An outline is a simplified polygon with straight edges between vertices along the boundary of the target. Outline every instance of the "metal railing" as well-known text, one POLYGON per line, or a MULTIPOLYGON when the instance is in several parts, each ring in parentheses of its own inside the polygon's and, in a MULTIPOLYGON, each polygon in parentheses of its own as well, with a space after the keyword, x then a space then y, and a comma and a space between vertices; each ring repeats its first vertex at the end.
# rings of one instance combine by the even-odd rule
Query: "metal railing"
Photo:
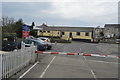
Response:
POLYGON ((12 76, 16 73, 22 69, 26 66, 30 64, 30 63, 34 63, 36 59, 36 54, 34 54, 36 49, 36 47, 35 46, 27 47, 23 47, 26 45, 22 45, 22 48, 18 50, 15 50, 11 52, 5 53, 0 54, 0 80, 3 79, 4 79, 8 78, 12 76))

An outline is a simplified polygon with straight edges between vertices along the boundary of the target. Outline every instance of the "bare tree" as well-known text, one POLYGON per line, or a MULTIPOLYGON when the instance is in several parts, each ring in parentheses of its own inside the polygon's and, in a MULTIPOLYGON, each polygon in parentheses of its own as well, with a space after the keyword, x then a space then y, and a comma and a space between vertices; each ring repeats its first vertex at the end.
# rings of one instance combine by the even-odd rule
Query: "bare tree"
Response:
POLYGON ((0 22, 2 26, 7 26, 9 24, 13 24, 14 23, 14 19, 12 18, 6 17, 2 17, 1 22, 0 22))
POLYGON ((0 28, 2 25, 2 17, 0 17, 0 28))

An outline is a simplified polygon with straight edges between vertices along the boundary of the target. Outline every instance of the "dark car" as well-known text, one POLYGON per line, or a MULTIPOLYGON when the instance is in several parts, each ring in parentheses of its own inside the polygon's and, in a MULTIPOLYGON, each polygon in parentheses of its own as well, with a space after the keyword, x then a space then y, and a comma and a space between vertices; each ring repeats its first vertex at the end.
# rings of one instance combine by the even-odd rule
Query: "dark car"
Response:
POLYGON ((12 51, 16 49, 21 49, 21 42, 11 41, 2 41, 2 51, 12 51))
POLYGON ((30 47, 33 41, 33 43, 36 47, 37 45, 37 50, 42 51, 46 50, 47 48, 47 44, 43 42, 37 41, 39 40, 31 39, 26 39, 22 41, 25 43, 25 47, 30 47))
POLYGON ((16 49, 16 43, 14 42, 7 41, 3 41, 2 44, 2 51, 14 51, 12 50, 16 49))
POLYGON ((9 35, 5 34, 7 35, 4 34, 2 38, 2 51, 12 51, 19 48, 20 50, 21 47, 20 43, 17 42, 17 38, 16 35, 12 35, 12 34, 9 35))

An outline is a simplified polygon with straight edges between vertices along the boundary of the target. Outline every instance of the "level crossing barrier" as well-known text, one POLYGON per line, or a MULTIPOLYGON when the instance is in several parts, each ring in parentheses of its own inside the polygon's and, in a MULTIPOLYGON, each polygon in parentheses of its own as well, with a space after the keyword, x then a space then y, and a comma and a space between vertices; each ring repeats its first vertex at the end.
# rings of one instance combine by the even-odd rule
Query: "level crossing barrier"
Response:
POLYGON ((52 52, 40 51, 35 51, 36 54, 48 54, 55 55, 53 54, 66 55, 76 55, 85 56, 98 57, 111 58, 120 58, 120 56, 110 55, 99 54, 95 54, 85 53, 75 52, 77 53, 64 52, 52 52))

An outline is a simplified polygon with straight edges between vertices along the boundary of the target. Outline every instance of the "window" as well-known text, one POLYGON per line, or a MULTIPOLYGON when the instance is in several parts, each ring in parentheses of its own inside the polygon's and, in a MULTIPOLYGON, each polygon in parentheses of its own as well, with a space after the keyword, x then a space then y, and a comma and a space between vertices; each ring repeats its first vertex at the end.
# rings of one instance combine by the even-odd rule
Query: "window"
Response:
POLYGON ((85 36, 89 36, 89 32, 87 32, 86 31, 85 36))
POLYGON ((50 33, 50 31, 46 31, 49 33, 50 33))
POLYGON ((47 39, 40 39, 44 41, 47 39))
POLYGON ((40 32, 42 32, 41 29, 40 32))
POLYGON ((33 41, 33 44, 35 45, 39 44, 37 42, 33 41))
POLYGON ((62 32, 62 35, 64 35, 64 32, 62 32))
POLYGON ((42 31, 45 32, 47 31, 42 31))
POLYGON ((23 40, 23 41, 25 44, 29 44, 29 40, 25 39, 27 40, 23 40))
POLYGON ((70 32, 69 37, 72 38, 72 32, 70 32))
POLYGON ((80 35, 80 32, 76 32, 76 35, 80 35))

